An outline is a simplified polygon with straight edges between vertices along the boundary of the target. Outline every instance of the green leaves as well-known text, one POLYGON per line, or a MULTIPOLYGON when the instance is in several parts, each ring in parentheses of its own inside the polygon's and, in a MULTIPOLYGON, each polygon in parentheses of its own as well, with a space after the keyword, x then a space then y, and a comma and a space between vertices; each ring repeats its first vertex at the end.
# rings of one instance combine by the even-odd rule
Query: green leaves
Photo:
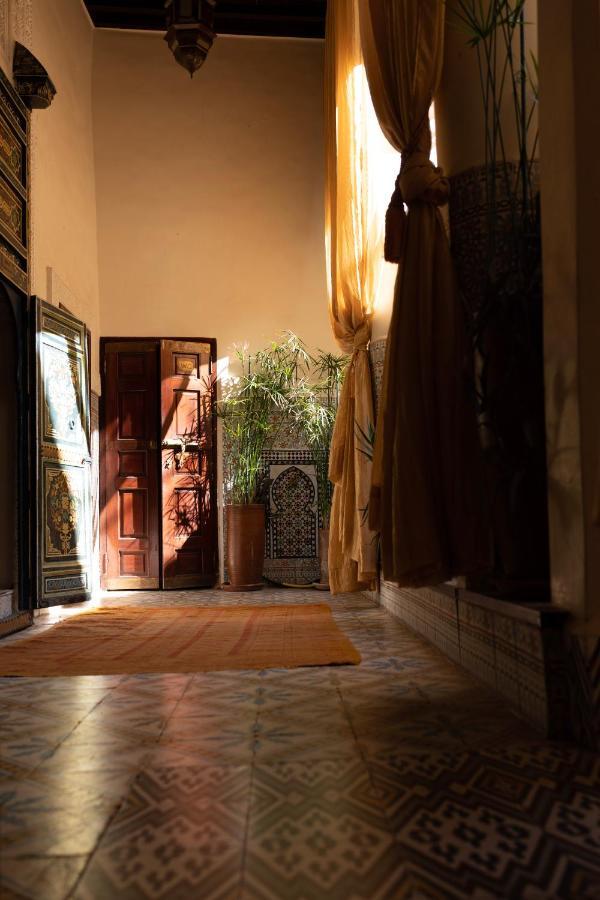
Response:
POLYGON ((317 480, 319 509, 324 527, 328 525, 332 496, 332 486, 329 481, 329 452, 343 380, 349 357, 318 350, 316 354, 310 356, 309 365, 304 379, 296 385, 290 411, 291 417, 309 447, 313 450, 317 480))
POLYGON ((289 408, 291 396, 300 371, 308 356, 300 340, 291 333, 286 333, 280 342, 273 341, 268 347, 253 354, 240 347, 235 351, 242 374, 222 384, 222 398, 217 407, 217 415, 221 418, 230 453, 226 461, 226 476, 233 503, 250 503, 256 501, 263 488, 262 453, 273 446, 289 408))
POLYGON ((355 421, 356 439, 356 445, 358 452, 362 453, 370 461, 372 461, 373 457, 375 441, 375 429, 373 423, 369 422, 367 430, 366 432, 357 421, 355 421))
POLYGON ((450 18, 456 28, 464 33, 467 37, 467 43, 474 48, 481 43, 489 40, 499 28, 506 27, 513 32, 518 25, 524 8, 525 0, 479 0, 457 0, 456 6, 452 11, 450 18))
POLYGON ((242 348, 235 350, 241 374, 222 384, 222 399, 217 405, 217 415, 221 418, 229 452, 225 464, 225 477, 233 503, 254 503, 264 491, 263 453, 275 446, 283 428, 291 424, 297 428, 315 454, 320 508, 323 520, 327 519, 331 498, 331 490, 328 479, 328 454, 347 357, 319 351, 311 355, 302 340, 292 332, 285 332, 280 341, 273 341, 266 347, 252 354, 242 348))

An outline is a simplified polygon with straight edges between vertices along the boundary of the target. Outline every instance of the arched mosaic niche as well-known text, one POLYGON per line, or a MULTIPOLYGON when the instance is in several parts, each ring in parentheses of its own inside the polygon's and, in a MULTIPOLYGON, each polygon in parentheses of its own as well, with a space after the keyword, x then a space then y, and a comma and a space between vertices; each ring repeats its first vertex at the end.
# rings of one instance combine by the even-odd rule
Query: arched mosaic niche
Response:
POLYGON ((318 539, 319 519, 317 497, 317 482, 314 461, 310 450, 274 450, 263 455, 270 480, 266 527, 266 539, 264 575, 273 581, 296 584, 310 583, 319 579, 318 539))
MULTIPOLYGON (((264 452, 262 457, 265 475, 269 481, 268 495, 266 499, 264 577, 274 582, 299 585, 311 583, 320 579, 320 568, 318 552, 318 533, 321 523, 318 508, 317 479, 313 452, 305 447, 277 448, 264 452), (296 470, 295 474, 287 474, 289 470, 296 470)), ((224 503, 231 501, 227 487, 228 465, 231 449, 225 438, 223 442, 224 503)), ((227 582, 227 536, 226 519, 223 515, 222 528, 223 577, 227 582)))

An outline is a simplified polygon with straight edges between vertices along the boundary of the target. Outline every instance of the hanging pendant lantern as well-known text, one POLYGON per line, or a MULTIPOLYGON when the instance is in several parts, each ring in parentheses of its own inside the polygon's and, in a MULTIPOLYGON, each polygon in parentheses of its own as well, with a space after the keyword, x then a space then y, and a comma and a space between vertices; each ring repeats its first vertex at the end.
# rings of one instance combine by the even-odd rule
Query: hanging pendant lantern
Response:
POLYGON ((216 35, 213 29, 215 0, 166 0, 165 4, 167 15, 167 31, 165 38, 177 62, 190 73, 191 77, 204 63, 216 35))

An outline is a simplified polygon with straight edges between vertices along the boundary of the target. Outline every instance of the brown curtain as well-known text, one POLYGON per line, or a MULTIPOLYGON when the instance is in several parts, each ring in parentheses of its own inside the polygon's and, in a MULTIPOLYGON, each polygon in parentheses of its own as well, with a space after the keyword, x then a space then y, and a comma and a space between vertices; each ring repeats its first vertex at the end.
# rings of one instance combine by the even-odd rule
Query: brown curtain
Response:
POLYGON ((330 476, 334 489, 330 523, 329 566, 330 585, 333 592, 358 590, 370 585, 376 576, 377 562, 376 536, 368 526, 368 506, 372 467, 368 437, 374 426, 372 383, 368 349, 374 300, 383 264, 383 211, 378 205, 368 166, 368 134, 369 112, 373 115, 360 46, 357 0, 329 0, 327 19, 325 87, 326 174, 326 236, 331 325, 340 348, 351 357, 342 390, 330 451, 330 476))
POLYGON ((408 586, 440 583, 455 575, 471 573, 484 568, 489 560, 489 544, 483 518, 481 467, 474 404, 468 393, 468 354, 463 315, 445 231, 439 209, 448 199, 448 182, 429 160, 431 141, 428 113, 441 73, 443 57, 444 0, 359 0, 362 47, 371 96, 382 129, 393 146, 402 153, 402 164, 386 217, 385 258, 399 263, 392 316, 389 329, 375 445, 368 523, 380 531, 383 578, 408 586))

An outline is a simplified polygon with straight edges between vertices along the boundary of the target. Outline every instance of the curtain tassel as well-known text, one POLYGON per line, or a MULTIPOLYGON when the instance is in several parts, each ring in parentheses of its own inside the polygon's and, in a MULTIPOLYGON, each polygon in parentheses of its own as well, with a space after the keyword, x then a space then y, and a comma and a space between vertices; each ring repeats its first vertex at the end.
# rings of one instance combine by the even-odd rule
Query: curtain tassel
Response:
POLYGON ((402 258, 403 248, 403 239, 406 220, 406 216, 402 192, 399 184, 400 178, 399 176, 396 181, 396 185, 386 212, 385 225, 384 257, 387 262, 400 263, 402 258))

